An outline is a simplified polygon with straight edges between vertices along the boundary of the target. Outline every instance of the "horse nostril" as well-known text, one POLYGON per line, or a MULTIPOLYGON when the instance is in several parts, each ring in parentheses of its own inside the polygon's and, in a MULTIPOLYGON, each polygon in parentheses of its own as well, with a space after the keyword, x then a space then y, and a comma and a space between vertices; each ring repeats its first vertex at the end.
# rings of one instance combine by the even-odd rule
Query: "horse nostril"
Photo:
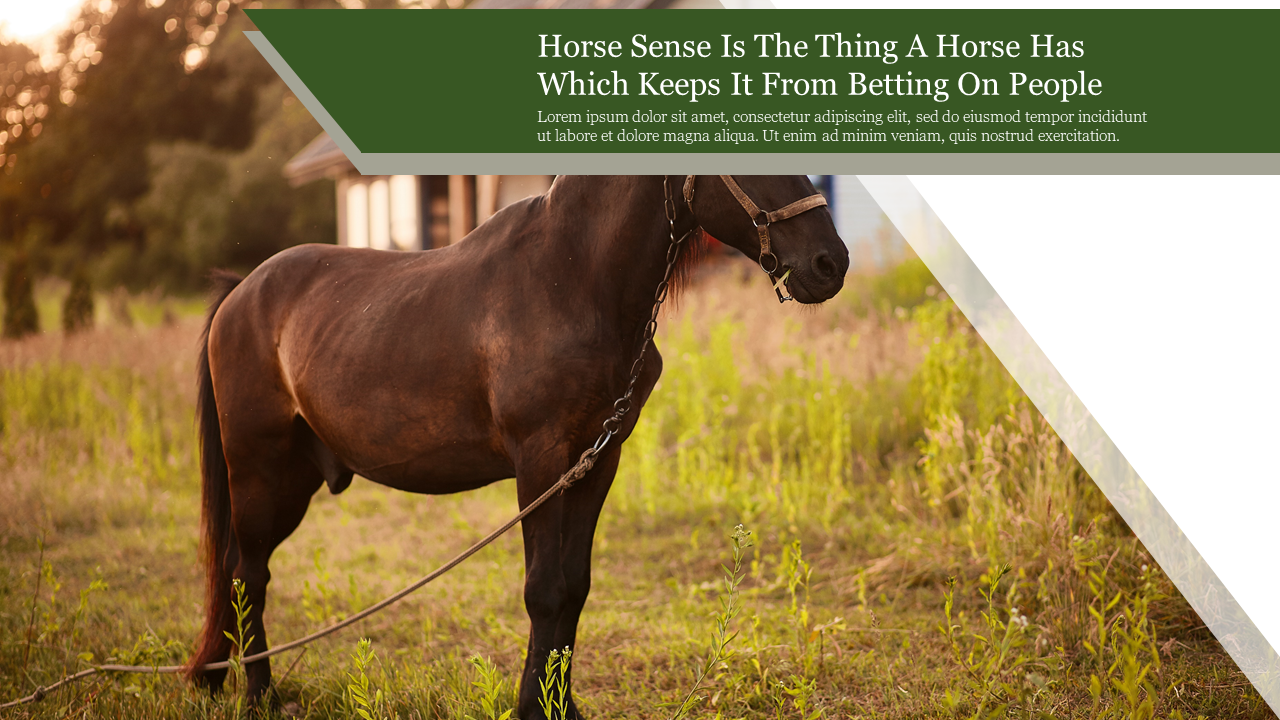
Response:
POLYGON ((825 280, 832 278, 839 274, 839 269, 836 263, 827 252, 823 251, 816 255, 812 262, 812 267, 814 272, 817 277, 825 280))

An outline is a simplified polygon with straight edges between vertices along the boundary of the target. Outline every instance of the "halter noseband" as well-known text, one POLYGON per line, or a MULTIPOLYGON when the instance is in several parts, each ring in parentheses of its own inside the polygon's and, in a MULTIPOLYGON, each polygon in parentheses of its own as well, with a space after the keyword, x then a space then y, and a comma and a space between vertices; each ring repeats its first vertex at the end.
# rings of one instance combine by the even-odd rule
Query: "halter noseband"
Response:
MULTIPOLYGON (((765 211, 759 208, 742 189, 731 175, 720 175, 721 180, 750 217, 758 232, 760 243, 759 266, 772 279, 776 278, 774 289, 781 303, 793 299, 789 294, 784 296, 782 289, 790 270, 777 279, 776 274, 781 268, 780 262, 772 251, 769 232, 769 228, 772 223, 788 219, 805 212, 828 204, 824 196, 816 194, 803 198, 775 211, 765 211), (765 257, 772 258, 771 268, 765 266, 765 257)), ((683 196, 691 212, 693 209, 695 175, 687 175, 683 187, 683 196)))

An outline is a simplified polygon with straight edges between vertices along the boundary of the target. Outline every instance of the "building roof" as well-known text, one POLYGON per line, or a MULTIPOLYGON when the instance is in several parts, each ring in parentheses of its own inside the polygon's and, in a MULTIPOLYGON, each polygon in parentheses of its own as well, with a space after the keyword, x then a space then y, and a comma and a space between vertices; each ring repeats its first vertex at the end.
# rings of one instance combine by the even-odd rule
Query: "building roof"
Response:
POLYGON ((355 170, 354 166, 326 132, 321 132, 284 166, 283 173, 293 187, 326 177, 336 177, 355 170))

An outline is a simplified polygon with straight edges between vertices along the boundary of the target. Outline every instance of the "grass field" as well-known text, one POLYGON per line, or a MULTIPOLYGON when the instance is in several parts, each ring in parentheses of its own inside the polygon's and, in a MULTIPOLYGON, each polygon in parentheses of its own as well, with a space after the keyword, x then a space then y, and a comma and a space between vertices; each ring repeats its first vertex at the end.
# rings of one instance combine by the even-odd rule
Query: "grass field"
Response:
MULTIPOLYGON (((845 292, 821 308, 778 307, 763 279, 734 263, 709 268, 662 325, 663 377, 629 443, 597 536, 593 586, 572 660, 579 707, 595 718, 669 718, 690 691, 714 641, 735 525, 751 531, 728 631, 737 633, 696 694, 690 717, 741 718, 1270 718, 1274 716, 917 260, 879 276, 851 277, 845 292)), ((193 418, 195 347, 201 321, 192 304, 151 297, 115 300, 131 308, 132 326, 100 306, 98 330, 67 338, 55 332, 0 347, 0 703, 95 662, 183 662, 201 622, 202 585, 196 562, 199 483, 193 418)), ((516 532, 400 605, 273 665, 287 714, 316 718, 499 718, 511 708, 528 626, 520 598, 524 566, 516 532)), ((320 490, 303 525, 274 556, 267 623, 276 643, 304 635, 380 598, 434 567, 515 512, 513 480, 458 497, 417 497, 357 481, 340 497, 320 490)), ((92 679, 9 715, 56 718, 235 717, 235 693, 210 700, 173 677, 119 676, 92 679)))

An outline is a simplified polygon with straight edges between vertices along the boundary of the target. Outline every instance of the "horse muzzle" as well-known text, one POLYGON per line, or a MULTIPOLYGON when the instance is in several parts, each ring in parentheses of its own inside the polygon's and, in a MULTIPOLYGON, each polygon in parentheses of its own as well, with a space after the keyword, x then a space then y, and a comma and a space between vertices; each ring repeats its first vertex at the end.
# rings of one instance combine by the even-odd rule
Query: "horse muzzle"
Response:
POLYGON ((796 301, 807 304, 821 303, 835 296, 843 286, 849 263, 847 250, 835 256, 824 249, 806 260, 802 260, 792 263, 784 262, 784 273, 788 268, 792 271, 785 283, 790 294, 796 301))

